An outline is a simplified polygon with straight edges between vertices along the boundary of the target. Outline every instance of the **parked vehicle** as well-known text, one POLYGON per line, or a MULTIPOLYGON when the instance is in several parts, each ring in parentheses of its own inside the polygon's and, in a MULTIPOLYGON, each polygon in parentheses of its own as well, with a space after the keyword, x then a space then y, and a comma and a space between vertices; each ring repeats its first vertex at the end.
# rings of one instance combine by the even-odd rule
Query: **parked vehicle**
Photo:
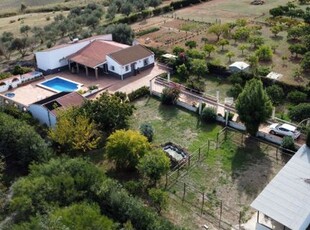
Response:
POLYGON ((271 135, 272 134, 275 134, 283 136, 290 136, 294 139, 297 139, 300 135, 300 133, 295 126, 288 124, 283 124, 275 123, 269 126, 271 135))

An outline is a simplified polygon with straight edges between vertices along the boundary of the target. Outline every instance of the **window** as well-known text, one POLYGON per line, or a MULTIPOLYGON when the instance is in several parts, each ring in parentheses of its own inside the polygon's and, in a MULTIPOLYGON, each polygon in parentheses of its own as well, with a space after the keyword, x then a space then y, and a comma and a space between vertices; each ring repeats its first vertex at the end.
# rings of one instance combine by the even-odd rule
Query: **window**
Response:
POLYGON ((127 65, 126 64, 125 69, 126 72, 129 71, 129 65, 127 65))
POLYGON ((147 57, 145 60, 144 58, 144 66, 146 66, 150 63, 149 62, 147 57))
POLYGON ((113 66, 111 66, 111 70, 114 71, 115 69, 115 67, 113 66))

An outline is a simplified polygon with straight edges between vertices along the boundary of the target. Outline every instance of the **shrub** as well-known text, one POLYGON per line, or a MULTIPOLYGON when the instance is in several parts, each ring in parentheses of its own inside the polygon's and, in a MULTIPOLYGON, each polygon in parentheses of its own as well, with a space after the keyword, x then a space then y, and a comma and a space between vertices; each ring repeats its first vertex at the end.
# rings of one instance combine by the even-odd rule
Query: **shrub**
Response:
POLYGON ((211 123, 216 121, 216 110, 215 112, 214 108, 208 107, 206 108, 204 108, 201 116, 202 120, 207 123, 211 123))
MULTIPOLYGON (((235 114, 228 111, 228 121, 232 121, 234 115, 235 114)), ((226 119, 227 113, 225 110, 224 118, 226 119)))
POLYGON ((140 128, 140 133, 145 136, 148 140, 150 143, 153 139, 154 131, 152 125, 147 123, 143 123, 143 125, 142 123, 140 127, 139 130, 140 128))
POLYGON ((171 87, 173 88, 165 88, 162 93, 161 98, 162 104, 169 105, 175 104, 177 101, 179 97, 180 91, 181 90, 176 87, 171 87))
POLYGON ((132 101, 142 97, 149 94, 149 87, 145 86, 142 87, 128 94, 128 97, 129 101, 132 101))
POLYGON ((294 120, 295 121, 299 121, 299 122, 307 118, 309 118, 310 110, 310 103, 301 103, 291 108, 290 112, 289 110, 289 115, 290 119, 294 120))
POLYGON ((137 31, 136 36, 141 36, 151 33, 155 32, 161 29, 157 27, 152 27, 138 32, 137 31))
POLYGON ((227 79, 233 84, 238 84, 243 85, 244 82, 242 78, 239 74, 233 74, 227 79))
POLYGON ((8 78, 12 76, 13 75, 9 72, 2 72, 4 73, 0 73, 0 80, 8 78))
POLYGON ((257 74, 260 76, 267 76, 270 72, 270 68, 267 66, 259 66, 257 69, 257 74))
POLYGON ((295 91, 289 92, 287 96, 287 99, 293 103, 297 104, 300 103, 305 102, 307 99, 307 94, 296 90, 295 91))
POLYGON ((296 150, 293 138, 290 136, 286 136, 284 137, 283 137, 281 145, 282 148, 294 151, 296 151, 296 150))
POLYGON ((227 95, 234 98, 235 99, 237 98, 242 91, 243 89, 241 85, 239 84, 235 84, 228 90, 227 95))
POLYGON ((268 87, 267 86, 266 91, 269 97, 273 103, 274 104, 276 105, 281 103, 283 101, 284 97, 284 92, 282 88, 280 86, 276 85, 273 85, 268 87))
POLYGON ((205 88, 205 82, 201 79, 195 76, 190 76, 187 80, 185 84, 186 86, 187 87, 196 91, 203 92, 204 92, 205 88))

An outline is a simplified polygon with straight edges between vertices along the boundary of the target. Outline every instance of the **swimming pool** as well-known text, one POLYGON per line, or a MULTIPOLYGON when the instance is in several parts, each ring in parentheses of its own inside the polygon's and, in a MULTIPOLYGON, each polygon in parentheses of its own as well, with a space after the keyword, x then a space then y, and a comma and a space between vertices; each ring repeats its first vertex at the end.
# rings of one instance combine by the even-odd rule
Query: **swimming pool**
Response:
POLYGON ((54 92, 70 92, 78 90, 83 85, 77 82, 72 81, 58 76, 40 83, 37 85, 39 86, 46 89, 50 90, 54 92))

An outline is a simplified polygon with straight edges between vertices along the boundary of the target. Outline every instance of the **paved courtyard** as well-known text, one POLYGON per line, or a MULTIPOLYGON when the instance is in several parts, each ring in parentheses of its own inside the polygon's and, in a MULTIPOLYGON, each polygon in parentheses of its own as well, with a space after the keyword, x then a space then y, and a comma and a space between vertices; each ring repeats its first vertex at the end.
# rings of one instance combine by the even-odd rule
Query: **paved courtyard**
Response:
MULTIPOLYGON (((87 91, 88 87, 96 85, 99 89, 106 90, 112 93, 118 91, 129 93, 143 86, 149 86, 150 80, 159 75, 167 71, 166 68, 156 64, 153 68, 148 69, 135 76, 132 76, 122 80, 114 76, 108 75, 99 75, 98 79, 96 79, 94 73, 90 72, 89 76, 86 76, 85 72, 80 71, 80 74, 75 74, 65 71, 50 75, 46 76, 42 79, 0 94, 4 95, 9 92, 12 92, 16 95, 12 98, 7 99, 11 101, 22 105, 27 106, 37 101, 45 98, 55 94, 55 92, 42 88, 36 85, 46 80, 59 76, 70 80, 76 82, 83 84, 82 90, 87 91)), ((100 91, 97 95, 93 95, 90 99, 94 98, 100 94, 100 91)))

